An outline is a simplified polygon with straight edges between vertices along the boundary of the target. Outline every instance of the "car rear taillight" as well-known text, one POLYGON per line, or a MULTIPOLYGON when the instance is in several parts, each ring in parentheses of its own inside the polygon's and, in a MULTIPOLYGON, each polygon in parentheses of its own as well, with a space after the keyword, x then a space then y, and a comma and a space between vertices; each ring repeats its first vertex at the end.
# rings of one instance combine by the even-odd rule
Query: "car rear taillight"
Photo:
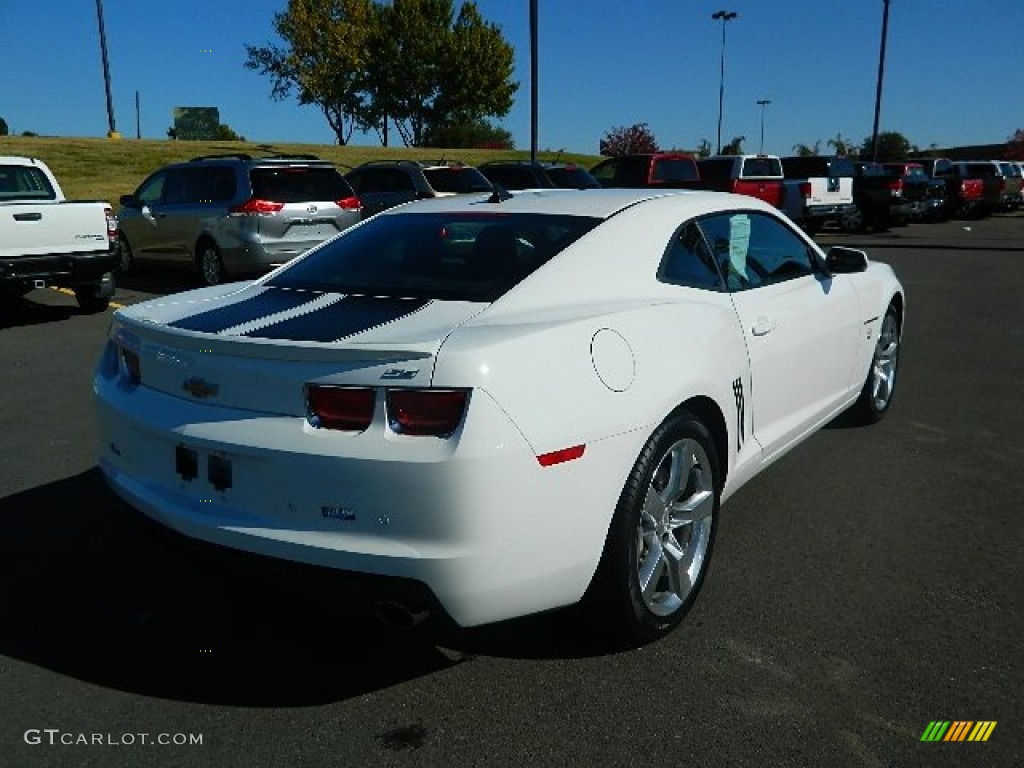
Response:
POLYGON ((802 182, 798 185, 801 196, 806 199, 809 199, 812 195, 810 182, 802 182))
POLYGON ((246 215, 250 216, 269 215, 276 213, 283 209, 285 203, 253 198, 240 205, 229 207, 229 213, 236 215, 246 215))
POLYGON ((307 389, 307 406, 310 423, 315 427, 328 429, 357 432, 365 430, 372 421, 376 398, 374 389, 365 387, 349 387, 310 385, 307 389))
POLYGON ((902 195, 903 187, 902 179, 895 179, 887 183, 886 187, 889 190, 892 197, 898 197, 902 195))
POLYGON ((361 202, 357 196, 350 196, 336 201, 336 205, 343 210, 352 211, 360 211, 363 207, 361 202))
POLYGON ((117 226, 117 220, 112 208, 106 206, 104 210, 105 214, 108 242, 112 245, 118 240, 117 226))
POLYGON ((119 349, 124 372, 131 384, 138 386, 141 382, 141 367, 138 353, 125 347, 121 346, 119 349))
POLYGON ((394 389, 387 392, 386 401, 389 424, 394 432, 409 435, 447 436, 454 432, 462 420, 468 400, 468 390, 412 389, 394 389))

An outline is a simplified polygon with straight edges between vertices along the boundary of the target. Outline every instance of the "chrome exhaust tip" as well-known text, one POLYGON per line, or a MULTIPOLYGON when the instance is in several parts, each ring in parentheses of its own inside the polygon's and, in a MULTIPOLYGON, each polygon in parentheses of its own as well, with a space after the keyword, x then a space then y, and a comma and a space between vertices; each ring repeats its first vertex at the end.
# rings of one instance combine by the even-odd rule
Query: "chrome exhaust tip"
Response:
POLYGON ((402 603, 394 601, 378 601, 374 606, 374 613, 378 621, 391 629, 399 631, 410 631, 428 619, 432 613, 429 609, 414 608, 402 603))

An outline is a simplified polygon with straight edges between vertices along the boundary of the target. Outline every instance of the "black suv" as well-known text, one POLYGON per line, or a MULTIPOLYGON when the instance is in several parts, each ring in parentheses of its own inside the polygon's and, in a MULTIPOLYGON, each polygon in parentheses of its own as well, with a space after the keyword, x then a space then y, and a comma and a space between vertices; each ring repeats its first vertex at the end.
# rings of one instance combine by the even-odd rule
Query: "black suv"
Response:
POLYGON ((121 272, 127 272, 137 261, 148 260, 181 264, 195 269, 203 282, 209 285, 221 283, 228 277, 264 272, 288 261, 361 220, 362 206, 351 187, 332 164, 311 155, 278 155, 259 157, 241 154, 203 156, 162 168, 146 178, 133 194, 121 196, 118 217, 121 272))
POLYGON ((479 170, 492 182, 508 190, 559 188, 581 189, 588 188, 599 188, 600 184, 588 171, 574 164, 557 162, 532 163, 527 160, 505 160, 488 162, 479 166, 479 170))
POLYGON ((364 163, 347 173, 345 177, 361 200, 365 210, 365 215, 369 216, 394 206, 416 200, 455 194, 488 193, 493 191, 492 185, 477 168, 461 164, 427 164, 409 160, 382 160, 364 163))

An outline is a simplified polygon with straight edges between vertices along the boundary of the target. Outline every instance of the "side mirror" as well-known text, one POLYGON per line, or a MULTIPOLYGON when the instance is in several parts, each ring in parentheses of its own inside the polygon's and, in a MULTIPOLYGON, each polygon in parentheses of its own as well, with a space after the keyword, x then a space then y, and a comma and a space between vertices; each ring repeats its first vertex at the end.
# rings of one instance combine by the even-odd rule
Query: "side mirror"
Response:
POLYGON ((140 202, 135 195, 122 195, 120 198, 120 205, 127 208, 136 208, 140 207, 140 202))
POLYGON ((867 271, 868 261, 866 253, 860 250, 839 246, 834 246, 827 251, 825 264, 831 274, 849 274, 867 271))

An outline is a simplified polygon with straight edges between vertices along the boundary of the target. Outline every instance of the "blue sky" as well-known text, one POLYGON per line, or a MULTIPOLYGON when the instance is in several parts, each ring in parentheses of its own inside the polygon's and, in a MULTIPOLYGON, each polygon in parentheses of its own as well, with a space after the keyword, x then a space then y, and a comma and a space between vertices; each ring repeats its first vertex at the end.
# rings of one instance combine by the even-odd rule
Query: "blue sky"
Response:
MULTIPOLYGON (((740 14, 727 24, 723 142, 743 134, 747 151, 759 150, 761 99, 771 99, 765 111, 765 152, 788 155, 795 143, 825 142, 839 132, 858 143, 871 134, 883 1, 872 0, 539 0, 539 148, 596 154, 600 138, 612 127, 646 121, 662 147, 694 148, 702 139, 716 142, 721 24, 710 17, 719 8, 740 14)), ((285 7, 287 0, 174 0, 152 3, 135 0, 104 0, 117 129, 126 137, 136 136, 135 93, 140 92, 142 137, 164 139, 174 106, 218 106, 222 121, 250 140, 331 143, 333 135, 317 109, 270 99, 270 80, 244 68, 245 45, 273 42, 272 15, 285 7)), ((892 0, 880 129, 900 131, 919 147, 1001 142, 1024 124, 1023 0, 892 0)), ((94 0, 0 0, 0 28, 5 49, 0 74, 0 113, 14 133, 29 130, 45 135, 104 136, 107 122, 94 0)), ((516 51, 516 79, 521 83, 514 109, 501 122, 522 150, 530 145, 528 0, 477 0, 484 17, 499 24, 516 51)), ((356 136, 353 144, 376 145, 376 136, 356 136)))

